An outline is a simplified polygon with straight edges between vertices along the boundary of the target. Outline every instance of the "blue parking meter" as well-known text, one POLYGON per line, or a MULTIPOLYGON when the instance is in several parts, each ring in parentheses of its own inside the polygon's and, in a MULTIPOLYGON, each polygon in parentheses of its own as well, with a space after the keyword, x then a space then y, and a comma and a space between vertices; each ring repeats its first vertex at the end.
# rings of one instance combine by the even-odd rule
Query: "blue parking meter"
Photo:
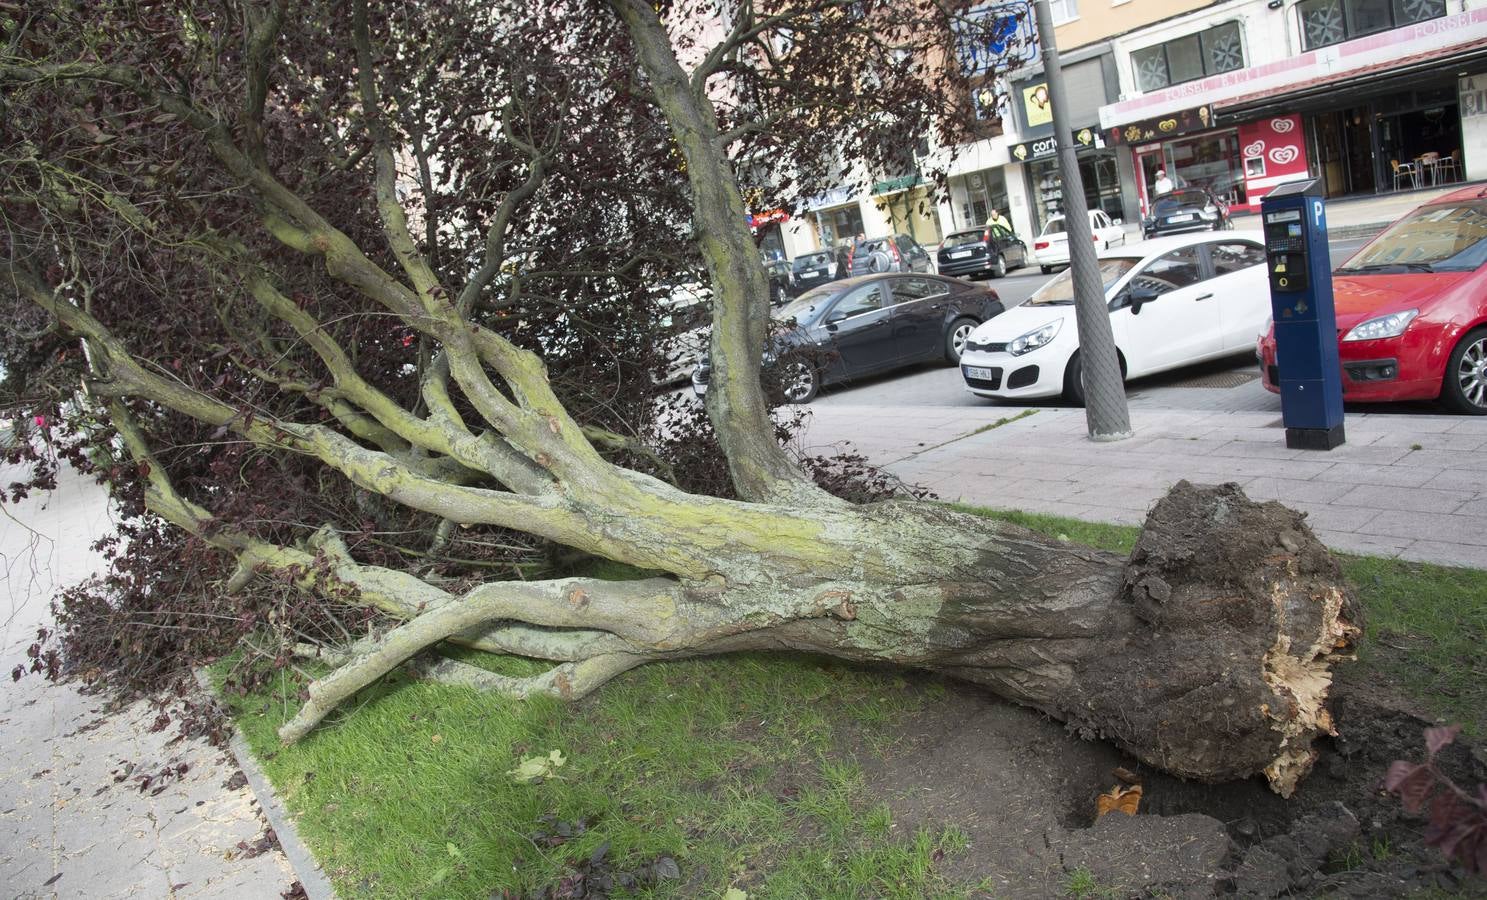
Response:
POLYGON ((1344 443, 1342 387, 1324 204, 1317 179, 1282 184, 1261 200, 1276 348, 1276 360, 1287 448, 1329 450, 1344 443))

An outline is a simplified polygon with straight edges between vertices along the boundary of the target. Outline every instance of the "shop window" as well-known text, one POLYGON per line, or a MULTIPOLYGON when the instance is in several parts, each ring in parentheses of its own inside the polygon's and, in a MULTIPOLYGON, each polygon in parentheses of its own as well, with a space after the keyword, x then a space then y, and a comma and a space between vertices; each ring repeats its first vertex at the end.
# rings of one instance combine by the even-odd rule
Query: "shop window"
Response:
POLYGON ((1303 40, 1307 50, 1413 23, 1444 16, 1446 12, 1446 0, 1304 0, 1298 6, 1303 40))
POLYGON ((1245 64, 1239 23, 1229 22, 1155 46, 1136 51, 1131 54, 1136 71, 1138 86, 1143 92, 1154 90, 1220 73, 1243 68, 1245 64))

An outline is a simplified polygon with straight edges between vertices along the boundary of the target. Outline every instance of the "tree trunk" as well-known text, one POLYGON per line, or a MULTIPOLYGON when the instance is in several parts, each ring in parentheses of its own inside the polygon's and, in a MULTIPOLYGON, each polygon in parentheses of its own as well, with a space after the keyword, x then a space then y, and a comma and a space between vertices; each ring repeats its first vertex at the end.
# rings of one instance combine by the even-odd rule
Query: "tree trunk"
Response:
MULTIPOLYGON (((538 651, 528 654, 568 660, 538 681, 503 679, 440 663, 430 673, 523 696, 539 691, 574 698, 643 662, 744 650, 787 649, 932 670, 983 685, 1000 696, 1041 709, 1085 736, 1109 739, 1145 762, 1181 776, 1216 782, 1264 773, 1276 791, 1288 796, 1311 766, 1313 738, 1333 730, 1325 705, 1332 663, 1347 654, 1359 631, 1359 616, 1336 565, 1297 513, 1276 503, 1254 504, 1235 485, 1200 487, 1182 482, 1154 510, 1130 559, 1046 538, 1018 527, 923 504, 891 503, 852 509, 793 510, 796 526, 709 545, 715 568, 704 577, 678 581, 658 578, 618 585, 574 580, 523 585, 524 598, 498 589, 420 614, 313 687, 305 711, 281 733, 287 741, 301 736, 342 699, 443 636, 482 634, 474 623, 523 619, 554 635, 574 635, 563 655, 538 651), (433 619, 443 614, 454 620, 442 629, 433 619)), ((650 548, 659 556, 669 547, 694 560, 713 525, 700 516, 691 528, 675 528, 650 548)))

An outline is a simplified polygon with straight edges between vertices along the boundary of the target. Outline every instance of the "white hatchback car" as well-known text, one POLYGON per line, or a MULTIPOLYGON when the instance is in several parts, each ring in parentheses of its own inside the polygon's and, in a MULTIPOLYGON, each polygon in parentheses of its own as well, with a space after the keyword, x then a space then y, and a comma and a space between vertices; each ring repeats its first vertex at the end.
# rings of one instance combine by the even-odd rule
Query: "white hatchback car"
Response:
MULTIPOLYGON (((1223 232, 1191 234, 1150 240, 1125 251, 1101 252, 1100 271, 1124 376, 1132 378, 1224 356, 1253 352, 1258 335, 1266 331, 1270 310, 1263 238, 1259 233, 1223 232)), ((1063 396, 1076 403, 1084 402, 1071 271, 1066 270, 1045 284, 1024 303, 982 324, 971 334, 960 362, 967 389, 978 396, 1009 399, 1063 396)))
MULTIPOLYGON (((1032 259, 1046 275, 1056 266, 1067 265, 1070 259, 1064 215, 1060 214, 1050 218, 1039 235, 1033 240, 1032 259)), ((1126 245, 1126 236, 1123 226, 1112 220, 1104 211, 1096 209, 1087 211, 1095 247, 1099 250, 1126 245)))

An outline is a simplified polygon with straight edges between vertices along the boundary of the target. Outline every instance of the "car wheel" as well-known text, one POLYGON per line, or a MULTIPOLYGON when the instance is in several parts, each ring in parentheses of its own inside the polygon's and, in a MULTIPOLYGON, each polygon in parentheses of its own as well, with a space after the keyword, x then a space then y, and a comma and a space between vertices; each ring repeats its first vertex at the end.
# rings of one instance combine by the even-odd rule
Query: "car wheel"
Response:
POLYGON ((807 403, 815 397, 819 389, 819 376, 814 367, 802 360, 796 360, 788 363, 782 377, 782 387, 786 399, 793 403, 800 404, 807 403))
POLYGON ((997 254, 994 264, 990 271, 991 278, 1002 278, 1006 276, 1008 270, 1006 264, 1005 259, 1001 254, 997 254))
POLYGON ((1040 269, 1043 275, 1050 274, 1054 268, 1052 266, 1044 265, 1040 265, 1040 269))
POLYGON ((1449 357, 1442 388, 1442 396, 1453 409, 1461 413, 1471 415, 1487 415, 1487 328, 1479 328, 1467 334, 1460 342, 1449 357))
POLYGON ((949 364, 954 365, 958 364, 970 335, 974 331, 978 324, 975 320, 968 318, 958 318, 953 320, 946 333, 945 346, 945 357, 949 364))
POLYGON ((1082 363, 1080 355, 1076 352, 1071 358, 1066 368, 1064 377, 1063 398, 1075 406, 1081 407, 1085 406, 1085 393, 1082 378, 1082 363))

